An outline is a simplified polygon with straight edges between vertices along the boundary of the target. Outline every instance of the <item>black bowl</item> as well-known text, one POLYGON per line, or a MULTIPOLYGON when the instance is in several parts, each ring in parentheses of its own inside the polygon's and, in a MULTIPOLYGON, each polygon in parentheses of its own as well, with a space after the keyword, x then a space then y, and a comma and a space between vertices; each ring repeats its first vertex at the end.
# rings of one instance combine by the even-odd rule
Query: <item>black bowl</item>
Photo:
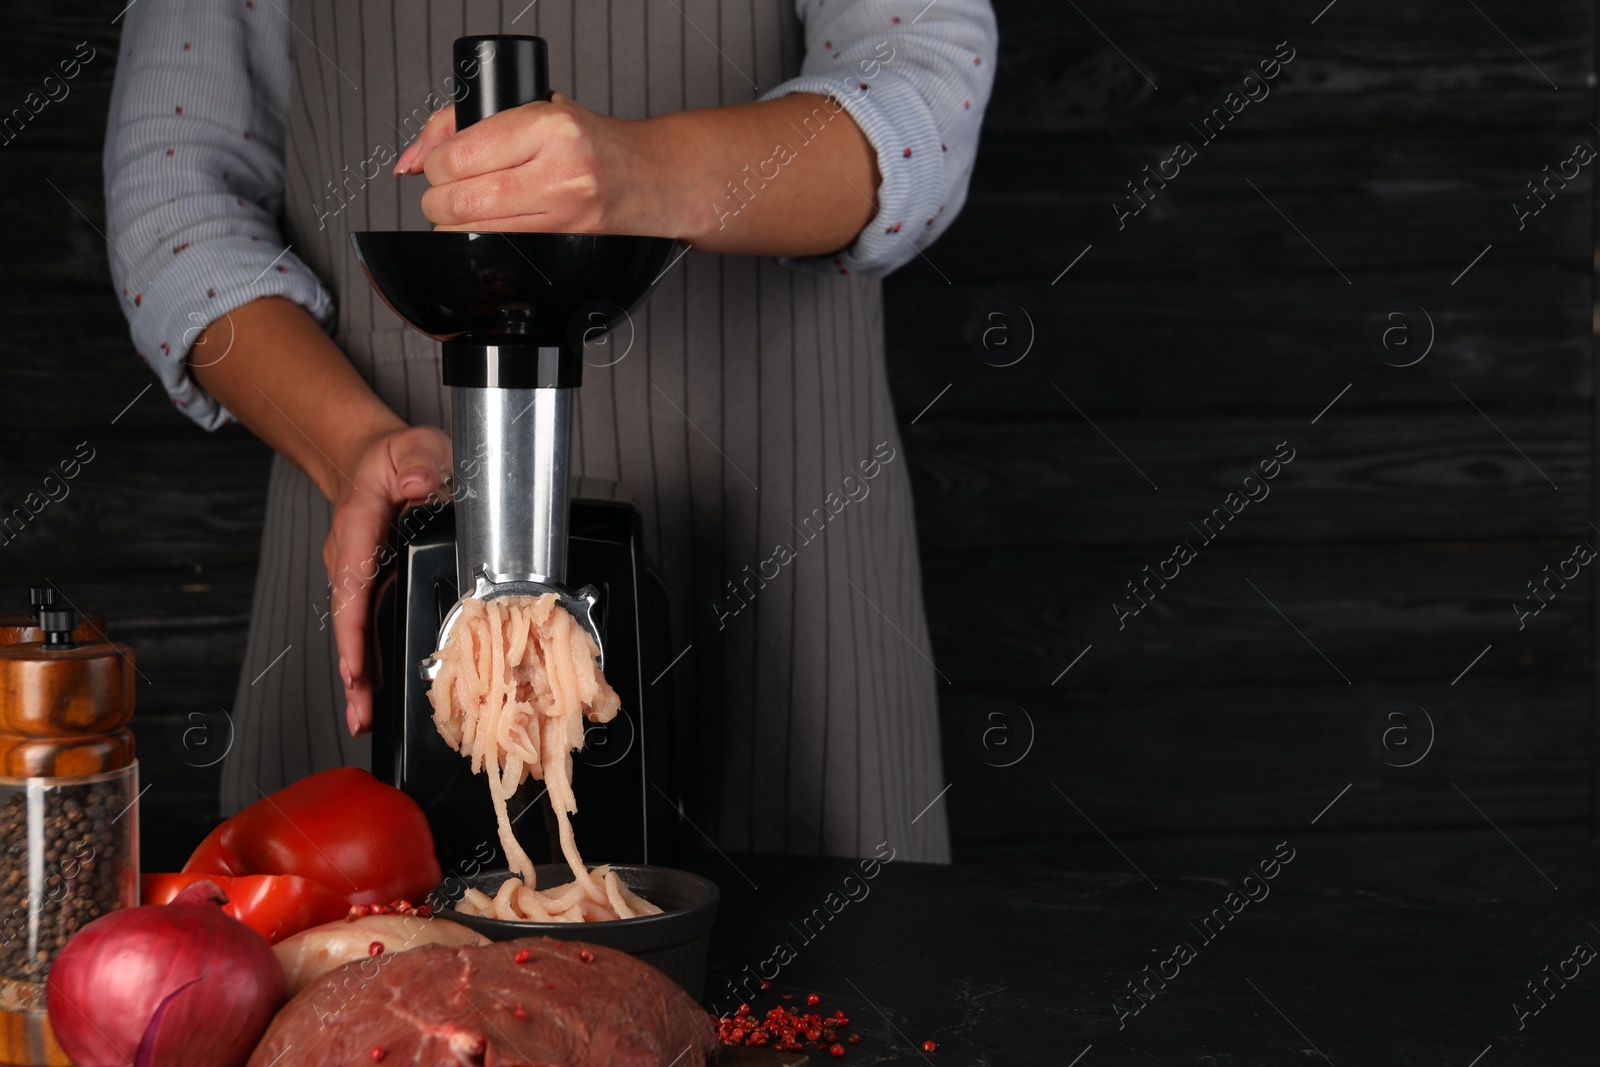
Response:
MULTIPOLYGON (((571 923, 520 921, 468 915, 454 910, 453 906, 471 886, 493 897, 510 873, 504 870, 481 873, 469 878, 450 878, 430 896, 430 902, 444 902, 435 914, 462 924, 497 942, 535 936, 582 941, 621 950, 663 971, 699 1001, 703 995, 710 930, 715 920, 720 894, 715 884, 697 875, 665 867, 613 864, 612 868, 629 889, 663 909, 661 914, 599 922, 571 923)), ((544 864, 535 866, 536 883, 542 890, 570 883, 574 878, 566 864, 544 864)))
POLYGON ((442 342, 458 338, 511 339, 527 345, 556 346, 568 342, 573 332, 614 325, 646 295, 666 265, 676 241, 660 237, 509 232, 372 231, 350 233, 352 247, 372 284, 391 309, 411 327, 442 342))

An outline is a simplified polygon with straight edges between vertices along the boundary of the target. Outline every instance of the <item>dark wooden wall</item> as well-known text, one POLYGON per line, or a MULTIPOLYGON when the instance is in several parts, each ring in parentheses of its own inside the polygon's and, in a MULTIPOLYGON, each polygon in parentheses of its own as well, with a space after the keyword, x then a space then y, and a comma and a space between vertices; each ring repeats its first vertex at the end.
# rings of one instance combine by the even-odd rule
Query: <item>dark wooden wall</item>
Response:
POLYGON ((1094 825, 1154 879, 1181 872, 1237 877, 1270 839, 1318 837, 1307 864, 1317 882, 1437 894, 1483 893, 1542 902, 1587 897, 1592 883, 1593 601, 1586 572, 1520 631, 1511 603, 1593 531, 1592 165, 1520 233, 1510 203, 1583 140, 1594 146, 1593 5, 1341 0, 1312 24, 1325 2, 1194 4, 1159 0, 1079 5, 1115 46, 1071 6, 1047 0, 1002 0, 999 84, 969 205, 946 239, 894 280, 889 307, 892 369, 905 418, 954 385, 908 432, 937 661, 950 680, 943 706, 953 828, 964 859, 1128 867, 1094 825), (1123 584, 1170 553, 1281 440, 1298 451, 1263 502, 1251 504, 1121 631, 1111 602, 1134 603, 1123 584), (1034 749, 1015 767, 988 767, 968 748, 966 720, 991 698, 1022 705, 1038 729, 1034 749), (1008 299, 1031 315, 1038 343, 1020 365, 987 367, 962 340, 972 309, 1008 299), (1438 331, 1431 353, 1415 367, 1387 366, 1367 344, 1367 314, 1398 298, 1425 307, 1438 331), (1370 712, 1390 700, 1422 705, 1437 728, 1432 752, 1407 770, 1380 763, 1366 739, 1370 712), (1209 145, 1191 129, 1284 40, 1297 51, 1265 100, 1250 105, 1209 145), (1183 139, 1199 156, 1121 231, 1110 203, 1183 139), (1352 787, 1313 829, 1310 822, 1349 783, 1352 787))
MULTIPOLYGON (((1545 901, 1585 899, 1593 887, 1593 600, 1588 569, 1522 630, 1510 605, 1593 531, 1592 164, 1521 233, 1510 203, 1594 131, 1594 4, 1340 0, 1313 22, 1323 4, 1131 2, 996 1, 1005 41, 972 199, 951 233, 888 285, 892 373, 914 475, 945 728, 950 807, 959 859, 1234 876, 1276 840, 1318 838, 1301 874, 1322 884, 1545 901), (1263 502, 1251 504, 1121 631, 1111 605, 1146 564, 1154 566, 1282 440, 1297 451, 1263 502), (1367 316, 1394 299, 1425 307, 1438 336, 1426 359, 1406 369, 1384 365, 1367 343, 1367 316), (1385 766, 1367 741, 1371 712, 1391 700, 1424 706, 1437 729, 1432 751, 1413 768, 1385 766), (1037 734, 1025 758, 1009 768, 986 765, 968 738, 969 719, 991 699, 1026 708, 1037 734), (1015 367, 988 367, 970 349, 967 326, 994 299, 1025 308, 1036 342, 1015 367), (1297 56, 1211 145, 1190 129, 1284 40, 1297 56), (1110 205, 1183 139, 1199 156, 1121 231, 1110 205)), ((213 817, 216 770, 178 739, 191 713, 229 704, 237 676, 254 571, 267 452, 243 431, 204 436, 171 408, 131 352, 107 279, 98 160, 122 3, 71 8, 28 2, 0 44, 0 104, 9 109, 83 39, 100 54, 0 155, 4 298, 0 303, 0 504, 12 507, 83 440, 97 458, 0 556, 0 596, 44 577, 114 620, 114 634, 138 648, 147 860, 170 865, 213 817)))

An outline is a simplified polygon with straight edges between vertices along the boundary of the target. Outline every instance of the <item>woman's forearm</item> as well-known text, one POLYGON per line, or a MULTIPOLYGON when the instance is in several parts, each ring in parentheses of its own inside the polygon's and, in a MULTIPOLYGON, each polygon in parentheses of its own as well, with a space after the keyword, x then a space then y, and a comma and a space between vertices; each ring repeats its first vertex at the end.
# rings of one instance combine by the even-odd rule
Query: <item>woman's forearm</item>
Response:
POLYGON ((641 165, 635 178, 660 204, 644 201, 645 209, 682 218, 685 237, 697 250, 725 254, 820 255, 848 247, 876 213, 879 176, 875 151, 863 132, 837 102, 809 93, 796 93, 771 101, 671 114, 643 121, 641 165))
POLYGON ((335 343, 300 305, 280 297, 266 297, 246 304, 208 326, 191 349, 188 362, 196 381, 256 435, 307 474, 329 500, 337 501, 352 488, 346 476, 366 446, 379 436, 406 426, 370 389, 335 343))

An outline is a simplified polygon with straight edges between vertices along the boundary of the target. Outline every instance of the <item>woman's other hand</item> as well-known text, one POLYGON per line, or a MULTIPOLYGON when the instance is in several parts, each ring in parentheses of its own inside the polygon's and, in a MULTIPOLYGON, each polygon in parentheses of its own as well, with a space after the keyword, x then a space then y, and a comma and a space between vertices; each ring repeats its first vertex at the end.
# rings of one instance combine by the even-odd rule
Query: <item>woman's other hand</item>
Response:
POLYGON ((206 328, 192 349, 190 368, 196 380, 248 428, 307 475, 335 510, 323 557, 331 586, 329 609, 347 698, 346 719, 353 735, 370 726, 373 707, 366 640, 375 567, 389 535, 389 524, 405 502, 425 500, 448 476, 451 443, 442 430, 410 427, 365 384, 348 358, 304 307, 282 297, 265 297, 243 305, 206 328))
POLYGON ((386 559, 391 525, 405 505, 422 503, 444 492, 451 467, 450 437, 435 427, 416 427, 385 431, 366 443, 331 498, 334 508, 330 530, 322 550, 331 588, 331 610, 341 677, 345 686, 347 726, 353 736, 366 731, 372 723, 372 681, 370 676, 367 636, 371 616, 373 587, 380 562, 386 559))

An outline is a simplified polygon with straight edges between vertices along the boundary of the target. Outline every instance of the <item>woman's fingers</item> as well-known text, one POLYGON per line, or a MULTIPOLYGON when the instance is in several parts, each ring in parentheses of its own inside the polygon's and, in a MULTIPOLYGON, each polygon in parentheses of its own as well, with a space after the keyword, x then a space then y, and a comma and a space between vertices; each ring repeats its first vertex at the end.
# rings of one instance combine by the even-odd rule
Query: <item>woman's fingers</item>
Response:
POLYGON ((490 115, 441 143, 433 142, 427 155, 416 162, 434 186, 520 166, 546 151, 564 155, 582 147, 599 116, 557 92, 549 101, 536 101, 490 115))
POLYGON ((381 545, 385 542, 393 507, 379 493, 362 493, 343 504, 335 517, 332 537, 336 537, 333 604, 333 624, 341 676, 345 690, 347 723, 353 736, 365 730, 371 723, 372 688, 368 668, 367 634, 370 615, 371 592, 380 564, 381 545))
POLYGON ((396 472, 394 504, 421 503, 442 488, 450 470, 450 439, 440 430, 430 427, 420 427, 389 438, 390 466, 396 472))
POLYGON ((488 173, 429 188, 420 201, 424 216, 439 229, 516 230, 550 232, 607 232, 610 211, 603 180, 584 163, 546 155, 512 169, 488 173))
POLYGON ((389 434, 375 442, 362 457, 355 473, 355 487, 336 506, 324 557, 332 587, 332 617, 341 678, 345 689, 347 726, 355 736, 371 726, 373 685, 368 668, 367 632, 371 616, 371 596, 380 567, 389 559, 388 538, 392 520, 405 504, 422 502, 443 489, 450 465, 449 437, 434 427, 420 427, 389 434))
POLYGON ((425 124, 414 143, 402 152, 392 172, 396 176, 421 173, 424 162, 432 149, 455 134, 455 104, 450 104, 433 114, 425 124))
POLYGON ((425 174, 434 185, 518 165, 534 156, 542 139, 565 132, 570 135, 582 126, 573 113, 579 109, 571 100, 555 93, 552 101, 537 101, 488 116, 457 133, 453 103, 432 115, 415 142, 404 151, 396 164, 394 174, 425 174))
POLYGON ((434 148, 423 165, 432 187, 422 197, 423 214, 438 227, 583 232, 604 232, 613 219, 621 192, 618 159, 628 156, 630 124, 595 114, 558 95, 549 102, 538 102, 492 115, 434 148), (503 220, 520 220, 506 226, 503 220))

